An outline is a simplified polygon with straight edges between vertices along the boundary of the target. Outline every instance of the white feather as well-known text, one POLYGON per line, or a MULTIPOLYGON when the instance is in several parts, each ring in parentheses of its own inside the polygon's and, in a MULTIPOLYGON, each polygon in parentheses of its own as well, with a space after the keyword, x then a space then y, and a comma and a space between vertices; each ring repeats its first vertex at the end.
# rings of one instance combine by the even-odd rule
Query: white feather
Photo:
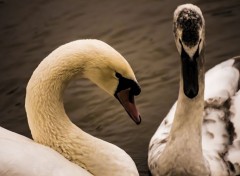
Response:
MULTIPOLYGON (((204 111, 202 105, 202 99, 196 97, 191 100, 184 96, 182 85, 183 80, 180 81, 179 103, 175 103, 153 136, 149 145, 148 164, 152 174, 157 176, 166 174, 171 175, 180 174, 223 176, 230 176, 240 174, 240 111, 238 107, 240 107, 239 79, 239 70, 234 66, 235 62, 240 63, 240 57, 235 57, 219 64, 212 68, 205 75, 205 81, 200 82, 198 94, 202 97, 204 92, 204 111), (204 90, 201 87, 204 83, 204 90), (196 131, 201 133, 196 133, 196 131)), ((174 23, 177 23, 178 15, 186 8, 186 13, 192 14, 188 9, 198 13, 201 17, 203 22, 203 30, 198 30, 200 38, 204 35, 204 19, 200 9, 196 6, 190 4, 186 4, 178 7, 174 13, 174 23)), ((181 34, 177 35, 182 29, 175 28, 175 41, 177 45, 177 49, 181 53, 178 43, 177 37, 181 37, 181 34)), ((198 70, 200 75, 203 73, 201 68, 198 70)), ((189 50, 184 50, 190 55, 189 50)), ((188 48, 192 51, 192 46, 188 48)))
POLYGON ((103 42, 98 40, 77 40, 61 46, 48 55, 39 65, 32 74, 27 87, 25 106, 30 128, 34 141, 50 147, 63 155, 66 159, 62 157, 53 150, 35 143, 30 140, 3 129, 0 132, 0 172, 4 175, 18 173, 22 176, 25 175, 41 175, 41 169, 44 176, 51 175, 69 175, 73 176, 75 170, 82 173, 77 175, 91 175, 90 173, 96 176, 137 176, 139 175, 135 164, 132 159, 126 152, 115 145, 94 137, 86 133, 72 123, 65 112, 63 102, 63 92, 72 78, 79 75, 88 78, 111 95, 113 96, 119 83, 119 79, 115 76, 116 71, 124 77, 131 80, 137 84, 135 76, 128 62, 115 50, 110 46, 103 42), (66 160, 67 159, 78 165, 78 167, 66 160), (86 169, 85 173, 81 168, 86 169))
MULTIPOLYGON (((234 97, 232 97, 232 101, 231 103, 232 105, 230 109, 231 115, 230 121, 234 124, 235 132, 235 137, 232 145, 230 147, 229 145, 229 150, 226 159, 232 162, 233 163, 238 163, 240 169, 240 108, 239 110, 240 104, 240 89, 234 97)), ((239 171, 240 173, 240 170, 239 171)))
POLYGON ((65 176, 69 175, 74 176, 93 176, 90 173, 73 163, 65 159, 64 157, 54 150, 50 148, 36 143, 30 139, 0 127, 0 175, 3 176, 65 176))
MULTIPOLYGON (((212 174, 217 176, 228 175, 227 170, 223 170, 226 166, 219 154, 223 153, 227 153, 226 159, 232 163, 240 166, 240 109, 235 107, 240 107, 240 91, 236 92, 237 87, 239 79, 239 73, 237 69, 233 67, 234 60, 231 59, 217 65, 208 71, 205 75, 205 101, 207 105, 210 104, 214 107, 206 108, 203 116, 205 123, 203 123, 202 132, 202 143, 203 153, 208 163, 209 163, 212 174), (230 97, 232 98, 230 111, 231 116, 228 117, 234 125, 236 136, 234 140, 233 145, 228 145, 228 133, 226 130, 226 125, 223 118, 224 118, 226 112, 222 109, 214 108, 222 105, 230 97), (207 121, 210 121, 213 120, 217 123, 207 123, 207 121), (210 137, 213 133, 214 138, 210 137)), ((153 146, 149 153, 149 162, 157 162, 158 155, 165 149, 166 143, 159 142, 167 139, 173 122, 177 101, 175 103, 168 114, 162 122, 150 141, 149 148, 153 146)))

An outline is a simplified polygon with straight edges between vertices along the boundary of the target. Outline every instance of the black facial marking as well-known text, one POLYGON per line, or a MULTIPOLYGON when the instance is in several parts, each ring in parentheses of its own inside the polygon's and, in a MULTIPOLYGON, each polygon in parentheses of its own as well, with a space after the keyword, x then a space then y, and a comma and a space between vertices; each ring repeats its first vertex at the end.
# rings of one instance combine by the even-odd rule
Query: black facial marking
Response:
POLYGON ((194 55, 193 58, 190 58, 188 54, 187 54, 182 45, 181 61, 182 59, 182 69, 183 85, 184 93, 187 97, 192 99, 198 95, 199 88, 198 79, 198 65, 197 60, 199 56, 199 47, 198 49, 194 55))
POLYGON ((123 76, 122 75, 116 72, 115 75, 118 79, 119 78, 123 76))
POLYGON ((202 27, 203 23, 201 16, 195 11, 185 8, 179 14, 177 20, 174 24, 174 28, 173 29, 175 35, 177 28, 183 29, 182 30, 182 37, 181 35, 182 40, 186 46, 187 45, 189 47, 195 46, 198 42, 199 38, 199 29, 202 27))
POLYGON ((116 72, 116 74, 115 74, 118 79, 119 79, 119 83, 114 95, 116 96, 116 94, 122 90, 124 90, 130 88, 130 93, 133 95, 139 95, 141 91, 141 89, 137 83, 135 81, 125 78, 120 74, 116 72))

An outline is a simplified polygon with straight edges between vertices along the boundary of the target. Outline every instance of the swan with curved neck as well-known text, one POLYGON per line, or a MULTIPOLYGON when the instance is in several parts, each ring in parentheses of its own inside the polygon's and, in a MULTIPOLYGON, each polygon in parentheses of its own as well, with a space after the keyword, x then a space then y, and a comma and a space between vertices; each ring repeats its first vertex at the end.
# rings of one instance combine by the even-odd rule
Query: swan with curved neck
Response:
POLYGON ((238 109, 240 100, 239 82, 240 56, 226 61, 216 66, 207 72, 205 78, 204 67, 205 27, 205 21, 201 11, 197 6, 190 4, 185 4, 178 7, 174 12, 173 29, 176 44, 181 60, 180 82, 178 99, 152 138, 149 145, 148 164, 152 174, 155 176, 176 176, 180 175, 191 176, 226 176, 239 174, 240 164, 240 137, 240 126, 238 125, 240 117, 238 109))
POLYGON ((25 105, 30 129, 34 140, 39 143, 49 146, 59 152, 69 160, 85 169, 93 175, 117 176, 130 175, 134 176, 138 175, 136 167, 132 159, 123 150, 112 144, 99 139, 92 136, 83 131, 71 122, 64 109, 63 102, 63 93, 71 79, 76 76, 80 75, 89 79, 111 95, 116 97, 123 106, 131 118, 138 124, 142 121, 135 105, 134 97, 140 93, 141 89, 131 68, 127 61, 115 50, 105 43, 97 40, 77 40, 61 46, 48 55, 39 65, 33 73, 27 86, 26 99, 25 105))

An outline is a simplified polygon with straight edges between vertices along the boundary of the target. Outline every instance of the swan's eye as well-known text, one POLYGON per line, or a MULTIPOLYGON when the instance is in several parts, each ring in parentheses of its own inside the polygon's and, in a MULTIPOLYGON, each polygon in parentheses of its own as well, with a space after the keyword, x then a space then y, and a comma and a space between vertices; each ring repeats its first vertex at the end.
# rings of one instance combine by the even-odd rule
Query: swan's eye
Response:
POLYGON ((116 72, 115 75, 117 78, 121 78, 122 76, 120 73, 116 72))

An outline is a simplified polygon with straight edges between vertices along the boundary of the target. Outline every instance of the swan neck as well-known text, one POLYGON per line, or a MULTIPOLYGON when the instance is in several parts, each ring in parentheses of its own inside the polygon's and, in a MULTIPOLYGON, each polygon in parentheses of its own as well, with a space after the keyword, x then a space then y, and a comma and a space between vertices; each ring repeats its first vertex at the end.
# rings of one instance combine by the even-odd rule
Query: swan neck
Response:
POLYGON ((173 127, 175 127, 179 130, 183 129, 179 127, 185 127, 188 131, 190 126, 191 127, 193 128, 200 127, 196 129, 202 130, 201 129, 202 123, 202 117, 204 105, 204 63, 203 50, 200 55, 200 56, 196 59, 197 71, 197 78, 198 92, 196 96, 192 98, 190 98, 185 94, 184 89, 184 81, 185 81, 183 77, 183 69, 181 69, 180 76, 179 92, 177 104, 177 107, 174 119, 173 127))
POLYGON ((45 144, 50 142, 54 136, 61 136, 69 129, 71 129, 74 124, 71 122, 65 111, 63 101, 63 95, 66 88, 71 80, 77 75, 83 76, 83 74, 87 60, 86 56, 91 54, 86 52, 84 56, 79 48, 75 48, 70 46, 63 46, 55 50, 42 61, 33 73, 31 77, 27 86, 25 106, 29 125, 33 138, 37 141, 45 144))
POLYGON ((194 98, 190 98, 185 95, 184 90, 184 81, 182 71, 180 77, 180 84, 176 110, 172 126, 167 142, 166 146, 162 154, 158 160, 160 165, 162 165, 162 169, 166 171, 174 166, 176 169, 174 170, 177 174, 181 173, 181 168, 191 168, 197 173, 202 173, 198 175, 207 175, 208 172, 205 161, 202 151, 202 127, 204 104, 204 72, 203 63, 204 61, 203 54, 202 52, 197 61, 198 81, 198 94, 194 98))
POLYGON ((129 156, 123 151, 117 147, 109 143, 94 137, 86 133, 72 123, 65 112, 63 101, 63 94, 69 82, 75 77, 80 75, 90 79, 91 74, 96 77, 102 70, 106 70, 107 62, 114 62, 116 57, 123 57, 110 47, 102 42, 94 40, 82 40, 67 44, 55 50, 41 62, 31 77, 27 86, 25 106, 29 125, 34 140, 40 143, 48 146, 54 149, 60 153, 66 158, 76 164, 84 168, 94 175, 112 175, 112 173, 120 173, 120 175, 137 175, 137 170, 135 165, 129 156), (118 162, 123 160, 127 162, 120 162, 118 162))
MULTIPOLYGON (((64 108, 63 99, 63 95, 66 88, 68 84, 69 80, 65 79, 65 80, 58 80, 50 78, 42 80, 38 80, 40 81, 34 85, 29 86, 27 91, 26 100, 26 109, 28 121, 33 138, 37 141, 41 143, 48 143, 47 140, 55 136, 60 136, 62 132, 66 131, 69 127, 73 125, 66 113, 64 108), (48 134, 48 136, 45 135, 48 134)), ((45 73, 50 76, 51 73, 45 73)))
POLYGON ((203 50, 200 54, 199 58, 197 60, 197 66, 198 76, 197 74, 198 82, 198 93, 194 98, 190 98, 185 95, 184 90, 184 85, 183 72, 181 71, 180 77, 180 81, 179 92, 176 111, 175 114, 172 128, 170 134, 170 141, 180 140, 184 140, 187 142, 185 143, 180 143, 176 145, 182 144, 184 148, 188 142, 186 141, 191 141, 192 148, 194 148, 197 150, 202 151, 201 145, 202 141, 202 127, 204 104, 204 63, 203 50), (193 147, 194 144, 197 147, 193 147))

